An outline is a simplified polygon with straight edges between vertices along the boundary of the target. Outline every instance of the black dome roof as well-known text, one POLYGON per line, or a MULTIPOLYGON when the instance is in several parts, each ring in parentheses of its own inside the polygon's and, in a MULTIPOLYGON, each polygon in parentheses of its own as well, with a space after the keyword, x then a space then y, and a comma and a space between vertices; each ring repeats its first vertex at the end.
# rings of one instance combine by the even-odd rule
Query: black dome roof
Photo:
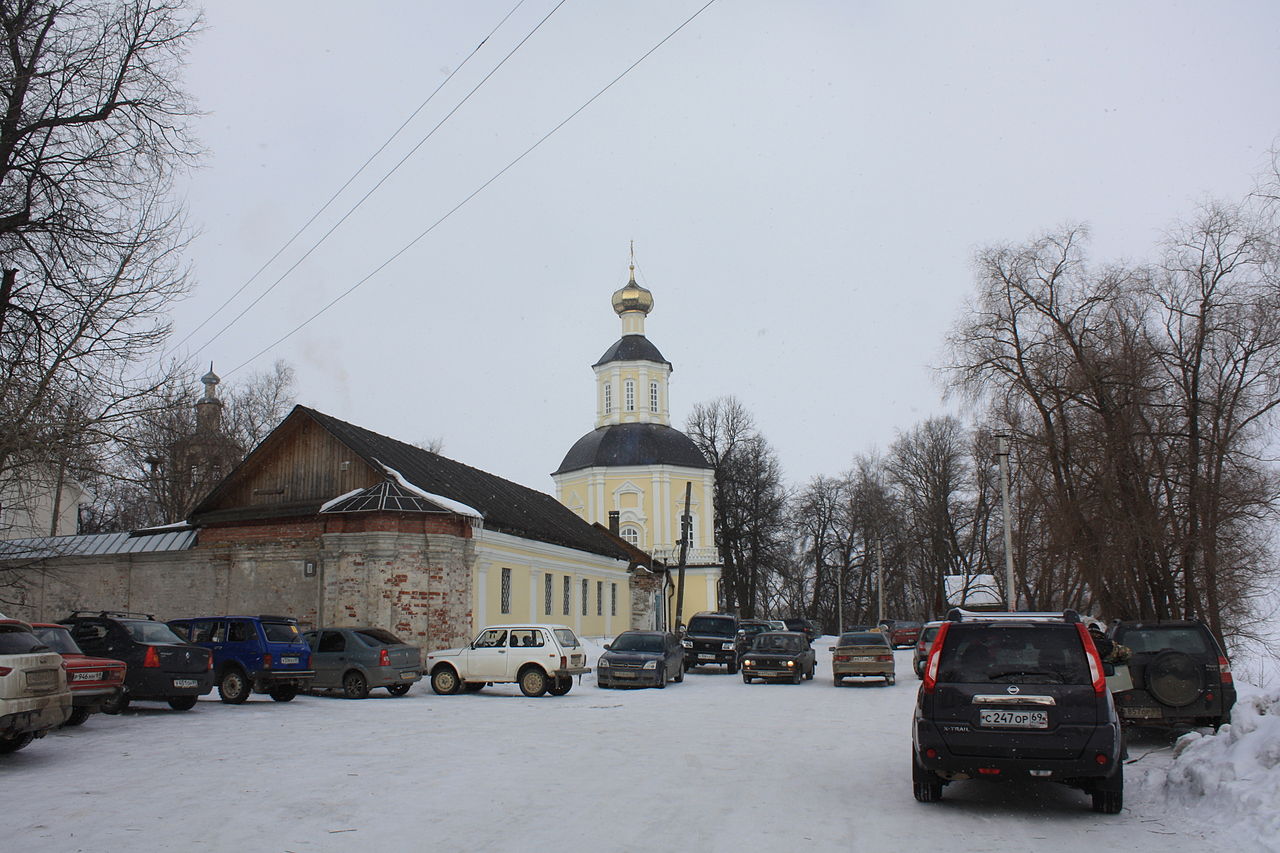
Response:
POLYGON ((621 466, 663 464, 695 468, 712 468, 691 439, 679 430, 664 425, 649 423, 625 423, 598 428, 579 439, 568 452, 554 475, 596 466, 621 466))
POLYGON ((592 367, 608 363, 620 361, 647 361, 672 366, 662 355, 654 344, 641 334, 627 334, 614 343, 592 367))

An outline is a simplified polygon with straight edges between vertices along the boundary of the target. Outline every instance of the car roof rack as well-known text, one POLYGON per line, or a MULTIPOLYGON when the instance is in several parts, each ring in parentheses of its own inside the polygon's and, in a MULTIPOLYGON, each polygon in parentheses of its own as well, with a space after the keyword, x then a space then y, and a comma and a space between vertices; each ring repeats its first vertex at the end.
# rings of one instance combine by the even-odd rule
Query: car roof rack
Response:
POLYGON ((1081 621, 1077 611, 1070 609, 1059 611, 1026 611, 1018 612, 971 611, 960 608, 952 608, 947 615, 946 621, 954 622, 973 621, 1006 621, 1010 620, 1077 623, 1081 621))
POLYGON ((257 617, 260 621, 285 622, 297 622, 296 617, 291 616, 264 614, 262 614, 257 617))
POLYGON ((156 617, 152 614, 138 612, 105 610, 76 610, 71 613, 70 618, 84 617, 121 618, 145 619, 155 621, 156 617))

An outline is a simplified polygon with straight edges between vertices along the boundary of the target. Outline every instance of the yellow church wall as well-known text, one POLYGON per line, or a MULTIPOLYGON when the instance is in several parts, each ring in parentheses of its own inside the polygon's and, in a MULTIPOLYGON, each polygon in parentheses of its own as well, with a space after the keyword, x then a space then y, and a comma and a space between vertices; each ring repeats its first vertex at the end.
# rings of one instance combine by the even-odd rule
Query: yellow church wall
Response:
POLYGON ((567 625, 583 637, 610 637, 630 627, 630 576, 623 561, 486 530, 478 533, 474 573, 473 636, 486 625, 531 622, 567 625), (504 613, 502 590, 503 569, 510 569, 510 601, 504 613), (551 613, 546 612, 545 579, 549 575, 552 580, 551 613), (569 613, 564 612, 564 586, 566 577, 569 581, 569 613), (583 581, 586 585, 586 613, 583 606, 583 581))
MULTIPOLYGON (((685 573, 685 590, 681 615, 681 621, 686 624, 693 614, 703 611, 718 611, 717 585, 720 577, 720 568, 686 568, 685 573)), ((672 569, 670 573, 671 586, 667 604, 668 615, 667 622, 674 629, 676 625, 676 612, 678 576, 678 570, 672 569)))

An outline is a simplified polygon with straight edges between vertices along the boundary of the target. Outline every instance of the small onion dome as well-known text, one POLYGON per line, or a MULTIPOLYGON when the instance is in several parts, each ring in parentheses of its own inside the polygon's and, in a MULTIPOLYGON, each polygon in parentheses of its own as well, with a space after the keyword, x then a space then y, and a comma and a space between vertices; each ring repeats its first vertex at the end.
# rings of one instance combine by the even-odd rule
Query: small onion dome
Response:
POLYGON ((220 377, 211 370, 201 378, 201 382, 206 385, 215 385, 220 383, 220 377))
POLYGON ((630 279, 627 285, 612 294, 612 307, 618 315, 631 311, 639 311, 646 315, 652 310, 654 302, 651 292, 637 283, 634 274, 634 266, 631 266, 630 279))

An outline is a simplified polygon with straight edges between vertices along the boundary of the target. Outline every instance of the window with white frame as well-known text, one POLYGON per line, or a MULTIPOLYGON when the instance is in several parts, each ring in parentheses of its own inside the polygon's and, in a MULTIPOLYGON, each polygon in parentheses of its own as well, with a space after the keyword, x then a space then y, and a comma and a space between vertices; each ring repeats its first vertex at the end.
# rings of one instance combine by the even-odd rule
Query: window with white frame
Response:
POLYGON ((581 600, 581 607, 582 615, 584 616, 588 615, 589 583, 587 579, 582 579, 581 600))
POLYGON ((553 579, 552 574, 548 573, 544 575, 544 613, 548 616, 552 615, 553 599, 553 579))
POLYGON ((630 544, 638 548, 640 547, 640 533, 639 528, 632 525, 625 525, 620 528, 620 535, 630 544))
POLYGON ((597 601, 597 615, 599 616, 603 615, 603 581, 597 581, 596 595, 597 601))
POLYGON ((603 409, 605 414, 610 414, 612 411, 612 387, 611 383, 607 382, 603 386, 603 409))
POLYGON ((624 403, 626 411, 635 411, 635 380, 627 379, 624 385, 624 403))
POLYGON ((658 382, 650 382, 650 410, 655 413, 660 411, 659 386, 658 382))
POLYGON ((512 571, 510 568, 502 568, 501 573, 501 592, 500 596, 501 602, 501 613, 506 614, 511 614, 511 593, 512 571))

